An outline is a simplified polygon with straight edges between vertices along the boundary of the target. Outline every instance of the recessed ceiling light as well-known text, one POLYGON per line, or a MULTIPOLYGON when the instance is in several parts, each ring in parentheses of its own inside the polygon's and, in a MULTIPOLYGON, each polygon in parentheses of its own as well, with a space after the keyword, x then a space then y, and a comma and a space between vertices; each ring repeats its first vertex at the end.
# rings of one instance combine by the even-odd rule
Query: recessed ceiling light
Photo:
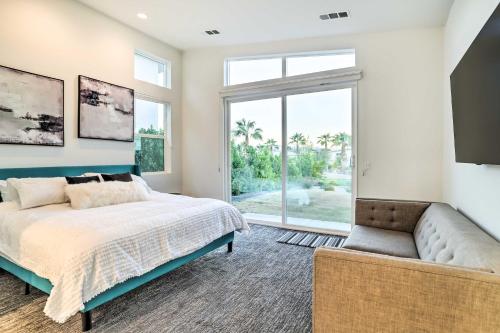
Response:
POLYGON ((142 13, 138 13, 137 16, 139 18, 144 20, 148 19, 148 18, 147 14, 140 12, 142 13))

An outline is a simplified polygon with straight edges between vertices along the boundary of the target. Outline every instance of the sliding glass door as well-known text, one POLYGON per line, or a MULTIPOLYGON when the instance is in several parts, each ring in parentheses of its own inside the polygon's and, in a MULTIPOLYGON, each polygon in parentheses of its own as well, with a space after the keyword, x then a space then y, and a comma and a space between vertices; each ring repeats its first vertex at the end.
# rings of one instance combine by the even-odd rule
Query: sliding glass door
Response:
POLYGON ((349 231, 352 218, 353 167, 352 162, 353 125, 352 116, 352 88, 339 89, 286 95, 273 98, 228 103, 230 122, 229 141, 231 198, 233 203, 248 219, 269 223, 283 224, 300 229, 329 229, 349 231))
POLYGON ((231 104, 231 126, 230 139, 231 161, 231 184, 232 202, 249 219, 280 223, 282 222, 282 156, 281 152, 282 140, 282 98, 267 99, 248 101, 231 104))
POLYGON ((286 96, 286 127, 288 144, 286 161, 287 171, 286 196, 286 223, 297 226, 350 231, 352 204, 352 120, 351 89, 334 90, 286 96))

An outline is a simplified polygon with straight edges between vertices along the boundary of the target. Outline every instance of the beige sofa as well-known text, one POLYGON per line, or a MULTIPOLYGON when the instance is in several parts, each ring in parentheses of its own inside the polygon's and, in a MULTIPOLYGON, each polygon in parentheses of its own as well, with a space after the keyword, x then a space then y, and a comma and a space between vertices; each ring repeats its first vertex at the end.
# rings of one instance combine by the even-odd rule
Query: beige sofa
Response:
POLYGON ((342 249, 318 248, 314 254, 313 321, 314 332, 500 332, 500 244, 464 216, 447 204, 366 199, 357 199, 356 204, 356 223, 342 249))

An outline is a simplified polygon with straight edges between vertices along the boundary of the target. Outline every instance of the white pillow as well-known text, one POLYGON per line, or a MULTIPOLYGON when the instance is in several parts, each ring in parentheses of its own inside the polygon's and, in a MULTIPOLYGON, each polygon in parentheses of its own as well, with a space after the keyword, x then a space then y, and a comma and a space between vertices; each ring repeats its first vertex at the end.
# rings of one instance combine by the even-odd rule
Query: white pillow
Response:
POLYGON ((11 200, 7 200, 3 197, 7 197, 7 182, 4 180, 0 180, 0 196, 4 202, 9 201, 11 200))
POLYGON ((111 182, 77 184, 71 185, 67 185, 65 189, 66 195, 70 198, 71 206, 75 209, 83 209, 106 206, 130 202, 145 201, 149 199, 149 195, 143 186, 135 182, 129 182, 109 181, 111 182))
POLYGON ((46 205, 63 203, 67 201, 66 199, 64 190, 67 183, 65 177, 55 177, 51 178, 11 178, 7 180, 8 190, 10 185, 17 191, 18 199, 21 209, 24 209, 46 205))
POLYGON ((98 177, 100 181, 100 182, 104 182, 104 180, 101 175, 100 173, 85 173, 81 176, 87 177, 91 177, 98 176, 98 177))
MULTIPOLYGON (((153 190, 152 189, 142 177, 132 174, 131 174, 133 181, 138 183, 142 185, 146 190, 148 194, 151 194, 153 190)), ((104 180, 101 175, 100 173, 84 173, 83 176, 89 177, 94 176, 98 176, 101 182, 104 182, 104 180)))
POLYGON ((2 180, 1 182, 0 180, 0 194, 4 202, 17 201, 18 201, 19 197, 18 198, 17 190, 12 186, 8 180, 6 181, 2 180))
POLYGON ((143 178, 139 176, 135 175, 131 174, 133 181, 138 183, 142 185, 146 190, 149 194, 151 194, 153 190, 151 188, 143 178))

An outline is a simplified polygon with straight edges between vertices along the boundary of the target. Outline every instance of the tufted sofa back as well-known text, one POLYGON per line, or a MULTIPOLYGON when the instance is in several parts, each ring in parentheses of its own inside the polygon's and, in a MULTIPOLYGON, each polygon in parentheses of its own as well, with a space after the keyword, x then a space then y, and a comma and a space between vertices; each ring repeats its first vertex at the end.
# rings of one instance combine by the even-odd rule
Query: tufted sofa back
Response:
POLYGON ((438 263, 450 264, 491 271, 496 273, 500 273, 500 243, 488 235, 472 222, 459 212, 447 204, 441 203, 432 203, 428 209, 421 216, 414 230, 414 238, 419 255, 422 260, 431 261, 438 263))
POLYGON ((356 211, 355 222, 357 225, 361 225, 384 229, 413 233, 415 226, 422 214, 430 204, 426 202, 368 199, 358 199, 356 201, 356 211))

